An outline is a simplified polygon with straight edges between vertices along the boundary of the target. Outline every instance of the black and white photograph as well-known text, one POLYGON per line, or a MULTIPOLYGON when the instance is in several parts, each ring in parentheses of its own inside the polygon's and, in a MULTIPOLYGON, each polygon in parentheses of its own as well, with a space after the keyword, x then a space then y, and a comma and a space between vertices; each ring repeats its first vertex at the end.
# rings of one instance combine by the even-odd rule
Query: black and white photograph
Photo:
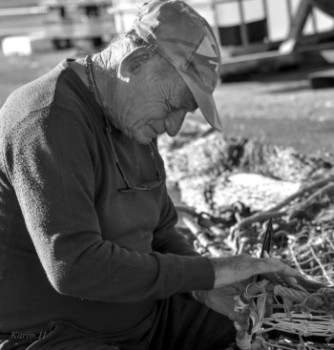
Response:
POLYGON ((334 350, 334 0, 0 0, 0 350, 334 350))

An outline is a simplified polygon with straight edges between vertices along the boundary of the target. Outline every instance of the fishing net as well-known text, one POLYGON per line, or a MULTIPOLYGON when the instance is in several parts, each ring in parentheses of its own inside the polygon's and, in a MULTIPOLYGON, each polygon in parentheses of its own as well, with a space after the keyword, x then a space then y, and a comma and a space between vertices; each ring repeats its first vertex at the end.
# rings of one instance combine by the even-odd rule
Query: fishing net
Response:
POLYGON ((248 345, 238 343, 238 347, 245 348, 252 342, 252 349, 333 349, 334 325, 334 223, 334 169, 333 164, 320 158, 307 157, 290 148, 272 145, 267 145, 257 141, 244 139, 229 139, 200 125, 190 123, 179 136, 173 139, 166 137, 160 138, 160 149, 165 161, 169 188, 177 191, 180 197, 177 206, 179 214, 179 229, 202 255, 211 256, 225 256, 246 253, 259 257, 268 218, 273 218, 273 228, 271 256, 278 258, 297 269, 310 279, 323 284, 325 288, 318 290, 310 290, 305 293, 289 289, 285 286, 252 285, 247 294, 249 302, 267 295, 274 298, 273 311, 269 317, 262 315, 255 315, 255 320, 259 325, 256 338, 248 339, 248 345))

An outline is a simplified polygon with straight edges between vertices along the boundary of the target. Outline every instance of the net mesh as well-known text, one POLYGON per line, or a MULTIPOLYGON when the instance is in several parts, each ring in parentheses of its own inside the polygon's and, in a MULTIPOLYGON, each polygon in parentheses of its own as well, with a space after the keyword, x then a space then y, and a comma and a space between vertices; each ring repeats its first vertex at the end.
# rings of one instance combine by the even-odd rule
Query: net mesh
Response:
POLYGON ((314 298, 307 298, 313 306, 318 302, 317 308, 306 308, 306 304, 293 302, 287 297, 277 296, 275 318, 268 319, 266 327, 274 331, 259 335, 253 343, 252 348, 263 349, 299 349, 334 348, 331 341, 334 334, 333 318, 334 312, 334 296, 332 287, 334 280, 334 165, 322 159, 309 157, 300 154, 291 148, 262 144, 257 141, 242 139, 229 139, 200 125, 189 123, 174 140, 164 137, 160 138, 160 148, 165 162, 169 188, 176 190, 180 198, 177 207, 179 214, 179 229, 202 255, 213 256, 223 256, 246 253, 259 257, 267 220, 273 218, 273 228, 271 256, 281 259, 311 279, 325 284, 330 291, 325 310, 321 310, 319 300, 324 296, 313 292, 314 298), (314 340, 320 334, 324 334, 322 338, 314 340))

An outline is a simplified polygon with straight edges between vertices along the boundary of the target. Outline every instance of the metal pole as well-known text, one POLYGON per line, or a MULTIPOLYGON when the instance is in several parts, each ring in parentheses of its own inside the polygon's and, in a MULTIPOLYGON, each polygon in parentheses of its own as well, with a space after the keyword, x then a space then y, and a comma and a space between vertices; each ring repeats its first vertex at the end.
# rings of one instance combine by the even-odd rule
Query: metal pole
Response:
POLYGON ((237 0, 239 7, 239 11, 241 23, 241 34, 242 44, 247 47, 249 44, 249 42, 247 28, 245 20, 243 4, 242 3, 243 0, 237 0))
POLYGON ((265 38, 269 39, 269 33, 268 26, 269 14, 268 9, 267 0, 262 0, 263 10, 264 10, 265 24, 265 38))
MULTIPOLYGON (((286 0, 288 14, 289 22, 289 29, 291 29, 292 21, 292 17, 293 17, 292 13, 292 9, 291 0, 286 0)), ((300 0, 302 1, 304 0, 300 0)))
POLYGON ((318 34, 318 26, 317 19, 315 14, 314 7, 312 7, 311 11, 312 27, 313 25, 314 34, 318 34))
POLYGON ((217 9, 218 5, 217 5, 215 0, 211 0, 211 8, 213 15, 213 28, 214 34, 215 34, 219 44, 220 45, 219 25, 218 13, 217 9))

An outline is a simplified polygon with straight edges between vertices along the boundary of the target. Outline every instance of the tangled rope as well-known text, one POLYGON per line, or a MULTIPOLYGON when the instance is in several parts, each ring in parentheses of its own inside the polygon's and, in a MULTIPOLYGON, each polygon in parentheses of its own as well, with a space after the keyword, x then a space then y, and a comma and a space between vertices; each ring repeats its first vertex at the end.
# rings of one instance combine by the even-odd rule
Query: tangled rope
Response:
POLYGON ((250 283, 245 290, 238 301, 239 309, 244 308, 248 308, 254 326, 251 334, 243 333, 242 337, 236 338, 238 347, 243 350, 248 350, 252 348, 252 342, 253 334, 261 334, 275 330, 304 337, 325 337, 327 342, 334 337, 334 288, 321 288, 314 293, 298 290, 278 284, 275 284, 267 280, 261 280, 263 281, 250 283), (271 306, 272 309, 283 309, 284 312, 275 312, 271 311, 269 316, 266 315, 266 302, 268 296, 274 297, 275 302, 271 306), (278 299, 282 300, 281 303, 278 299))
MULTIPOLYGON (((334 165, 326 164, 301 157, 291 150, 285 150, 275 147, 268 147, 249 142, 229 142, 209 132, 193 142, 183 135, 182 147, 177 147, 170 156, 166 153, 166 163, 171 181, 179 191, 182 206, 177 207, 180 218, 179 222, 183 232, 198 252, 206 256, 227 256, 246 253, 255 256, 260 252, 265 223, 269 218, 273 218, 272 255, 298 270, 303 274, 329 287, 334 285, 334 165), (272 182, 255 178, 240 177, 246 168, 251 173, 261 174, 272 178, 272 182), (258 184, 257 188, 250 186, 253 182, 258 184), (285 181, 284 186, 278 182, 285 181)), ((273 290, 255 290, 257 286, 249 286, 247 292, 250 297, 245 307, 249 308, 255 331, 266 339, 258 349, 271 348, 276 349, 274 341, 266 341, 277 333, 268 330, 274 330, 299 336, 318 335, 325 339, 333 336, 333 289, 301 291, 290 289, 283 285, 271 286, 273 290), (270 317, 258 308, 267 302, 268 296, 273 297, 272 312, 270 317)), ((250 347, 252 335, 238 334, 237 342, 239 347, 245 349, 250 347)), ((292 342, 290 346, 283 344, 279 348, 296 349, 297 345, 292 342)), ((304 349, 313 349, 310 344, 304 349)))

